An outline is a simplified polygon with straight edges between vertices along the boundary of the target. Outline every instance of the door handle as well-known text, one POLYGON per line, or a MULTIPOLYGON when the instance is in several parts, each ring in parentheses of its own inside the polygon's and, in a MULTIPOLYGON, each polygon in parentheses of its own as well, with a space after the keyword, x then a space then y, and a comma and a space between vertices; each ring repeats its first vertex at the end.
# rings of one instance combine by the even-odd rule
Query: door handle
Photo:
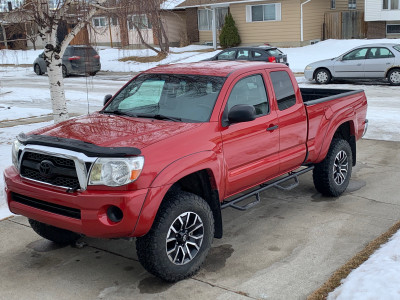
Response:
POLYGON ((277 129, 278 129, 279 126, 277 125, 273 126, 269 127, 268 126, 267 131, 273 131, 277 129))

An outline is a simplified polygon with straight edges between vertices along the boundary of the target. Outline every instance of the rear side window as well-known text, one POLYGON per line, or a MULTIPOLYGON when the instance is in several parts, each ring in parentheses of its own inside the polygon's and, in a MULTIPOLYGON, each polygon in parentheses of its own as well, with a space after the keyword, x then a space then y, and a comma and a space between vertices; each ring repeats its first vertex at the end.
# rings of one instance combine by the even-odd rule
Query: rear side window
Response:
POLYGON ((400 52, 400 45, 397 45, 393 47, 394 49, 400 52))
POLYGON ((276 49, 270 49, 265 52, 267 52, 269 56, 279 56, 283 54, 280 50, 276 49))
POLYGON ((370 50, 368 54, 368 58, 371 59, 387 58, 394 57, 394 55, 389 49, 380 47, 378 48, 370 48, 370 50))
POLYGON ((241 104, 253 105, 255 109, 257 117, 268 114, 269 110, 268 99, 263 79, 261 75, 257 74, 244 78, 237 82, 232 90, 227 103, 228 112, 233 106, 241 104))
POLYGON ((270 75, 276 98, 279 110, 282 111, 291 107, 296 104, 296 98, 294 90, 289 74, 285 71, 278 71, 274 72, 271 72, 270 75))
POLYGON ((237 59, 239 60, 243 59, 244 60, 248 60, 249 58, 249 51, 247 50, 238 50, 237 59))
POLYGON ((90 47, 91 48, 74 48, 73 51, 73 55, 77 56, 86 57, 91 57, 97 55, 97 53, 94 49, 90 47))

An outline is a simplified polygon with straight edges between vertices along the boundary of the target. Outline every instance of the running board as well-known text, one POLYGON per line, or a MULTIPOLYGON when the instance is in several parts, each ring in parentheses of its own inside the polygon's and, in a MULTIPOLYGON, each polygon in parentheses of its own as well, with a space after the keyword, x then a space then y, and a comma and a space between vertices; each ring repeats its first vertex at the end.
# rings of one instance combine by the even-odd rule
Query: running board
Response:
POLYGON ((299 184, 298 176, 308 172, 315 168, 311 166, 296 172, 291 172, 285 177, 275 181, 271 183, 264 183, 259 186, 259 188, 239 197, 234 199, 230 201, 223 201, 221 205, 221 209, 229 207, 243 211, 247 210, 251 208, 261 202, 259 193, 271 188, 276 188, 287 191, 292 189, 298 186, 299 184), (252 196, 255 196, 255 200, 247 204, 242 206, 236 204, 252 196), (282 184, 292 179, 294 179, 294 183, 284 186, 282 184))

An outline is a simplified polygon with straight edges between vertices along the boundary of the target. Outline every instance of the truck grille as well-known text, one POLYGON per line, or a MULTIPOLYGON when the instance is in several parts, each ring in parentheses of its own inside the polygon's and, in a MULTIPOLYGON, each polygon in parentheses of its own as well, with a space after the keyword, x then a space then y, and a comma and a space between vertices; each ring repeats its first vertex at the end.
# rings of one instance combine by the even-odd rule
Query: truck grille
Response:
POLYGON ((69 188, 80 188, 74 161, 71 159, 26 151, 22 158, 20 169, 21 175, 22 177, 57 186, 69 188))
POLYGON ((14 201, 34 208, 49 212, 76 219, 81 219, 81 211, 78 209, 68 207, 40 200, 26 196, 15 193, 11 193, 12 199, 14 201))

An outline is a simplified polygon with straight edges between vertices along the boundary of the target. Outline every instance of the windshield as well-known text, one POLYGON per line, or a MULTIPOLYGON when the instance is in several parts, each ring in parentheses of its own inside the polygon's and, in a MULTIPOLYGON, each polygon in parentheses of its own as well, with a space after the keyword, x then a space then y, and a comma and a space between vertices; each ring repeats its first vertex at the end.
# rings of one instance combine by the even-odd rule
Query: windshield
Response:
POLYGON ((270 56, 279 56, 283 54, 283 52, 282 52, 278 49, 274 48, 276 49, 270 49, 266 51, 270 56))
POLYGON ((207 122, 210 117, 219 93, 226 78, 213 76, 187 75, 159 74, 143 74, 132 81, 119 92, 113 100, 102 112, 107 113, 123 114, 135 117, 166 119, 173 121, 192 122, 207 122))

